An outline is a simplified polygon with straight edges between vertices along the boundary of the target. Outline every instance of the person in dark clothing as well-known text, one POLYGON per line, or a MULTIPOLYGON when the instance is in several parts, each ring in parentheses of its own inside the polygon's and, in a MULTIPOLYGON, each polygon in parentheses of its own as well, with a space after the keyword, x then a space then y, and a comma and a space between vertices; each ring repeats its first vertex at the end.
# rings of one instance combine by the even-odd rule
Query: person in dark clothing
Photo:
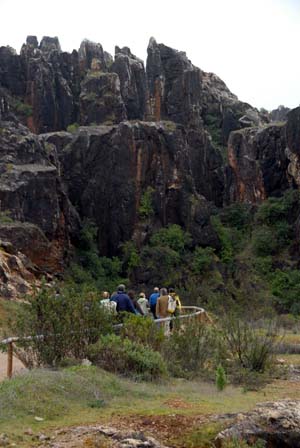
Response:
POLYGON ((131 300, 125 291, 125 285, 122 284, 118 286, 118 288, 117 293, 113 300, 116 302, 117 306, 116 305, 116 310, 118 313, 125 312, 136 314, 136 312, 131 300))
POLYGON ((157 301, 160 295, 158 287, 155 287, 152 294, 150 296, 149 301, 150 309, 153 315, 154 319, 157 319, 156 311, 156 307, 157 301))
POLYGON ((132 291, 128 291, 128 295, 132 302, 136 312, 141 315, 144 315, 143 311, 135 296, 135 295, 134 291, 130 290, 132 291))

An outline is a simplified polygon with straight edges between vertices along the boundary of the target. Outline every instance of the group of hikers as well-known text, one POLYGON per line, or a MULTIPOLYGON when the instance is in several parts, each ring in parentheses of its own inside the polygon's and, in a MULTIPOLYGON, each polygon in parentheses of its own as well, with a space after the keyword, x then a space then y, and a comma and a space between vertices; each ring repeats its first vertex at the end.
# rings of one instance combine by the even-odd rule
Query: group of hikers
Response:
POLYGON ((152 294, 150 296, 148 300, 144 292, 142 292, 137 296, 133 290, 126 292, 125 285, 120 284, 115 292, 110 295, 108 291, 103 291, 102 296, 101 304, 112 312, 121 313, 126 312, 143 316, 153 316, 154 319, 160 319, 179 315, 181 311, 181 305, 180 298, 173 288, 161 288, 155 287, 152 294))

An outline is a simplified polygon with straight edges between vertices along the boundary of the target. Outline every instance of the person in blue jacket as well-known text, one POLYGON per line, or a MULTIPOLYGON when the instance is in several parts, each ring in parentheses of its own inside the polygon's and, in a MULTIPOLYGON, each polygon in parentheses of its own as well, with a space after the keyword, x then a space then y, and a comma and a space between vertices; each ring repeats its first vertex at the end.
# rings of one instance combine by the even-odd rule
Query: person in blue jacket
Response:
POLYGON ((149 301, 150 309, 153 315, 154 319, 157 319, 156 312, 156 304, 159 297, 160 296, 159 289, 158 287, 155 287, 152 294, 150 296, 149 301))
POLYGON ((136 314, 136 312, 131 300, 124 290, 126 290, 125 285, 121 284, 120 284, 117 289, 117 293, 114 297, 113 299, 116 303, 116 310, 118 313, 125 312, 136 314))

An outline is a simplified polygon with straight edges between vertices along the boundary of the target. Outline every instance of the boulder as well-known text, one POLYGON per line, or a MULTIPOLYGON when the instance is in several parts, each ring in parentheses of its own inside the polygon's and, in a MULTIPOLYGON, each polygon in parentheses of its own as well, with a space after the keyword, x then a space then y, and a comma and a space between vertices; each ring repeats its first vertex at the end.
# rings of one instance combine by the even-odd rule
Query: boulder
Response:
POLYGON ((237 422, 227 429, 219 433, 215 441, 218 448, 225 446, 227 441, 231 439, 240 439, 245 440, 251 444, 255 443, 258 439, 266 442, 266 446, 272 448, 300 448, 300 401, 292 400, 284 400, 276 402, 270 402, 258 404, 254 411, 244 414, 239 414, 237 422))

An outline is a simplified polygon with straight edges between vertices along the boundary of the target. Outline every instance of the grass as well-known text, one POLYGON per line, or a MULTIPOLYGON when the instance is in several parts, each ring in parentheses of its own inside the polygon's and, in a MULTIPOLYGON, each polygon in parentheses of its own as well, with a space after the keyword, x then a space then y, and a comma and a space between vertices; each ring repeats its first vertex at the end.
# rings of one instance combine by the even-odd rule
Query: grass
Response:
MULTIPOLYGON (((29 426, 35 435, 41 431, 50 433, 54 428, 74 425, 94 423, 106 423, 113 424, 120 419, 131 419, 152 416, 170 417, 175 414, 182 418, 193 419, 200 416, 206 417, 217 414, 242 412, 251 409, 258 402, 290 397, 300 399, 300 389, 287 381, 276 381, 258 392, 245 392, 240 388, 228 387, 222 392, 218 392, 213 384, 198 381, 174 380, 163 383, 136 383, 105 372, 95 367, 78 366, 56 371, 52 370, 35 370, 14 378, 10 381, 0 382, 0 433, 5 432, 20 447, 32 446, 32 438, 23 434, 29 426), (44 420, 38 423, 34 417, 40 417, 44 420)), ((205 437, 205 430, 210 434, 210 429, 186 428, 187 434, 179 435, 186 439, 185 447, 199 446, 195 441, 205 437)), ((213 424, 212 432, 216 429, 213 424)))

